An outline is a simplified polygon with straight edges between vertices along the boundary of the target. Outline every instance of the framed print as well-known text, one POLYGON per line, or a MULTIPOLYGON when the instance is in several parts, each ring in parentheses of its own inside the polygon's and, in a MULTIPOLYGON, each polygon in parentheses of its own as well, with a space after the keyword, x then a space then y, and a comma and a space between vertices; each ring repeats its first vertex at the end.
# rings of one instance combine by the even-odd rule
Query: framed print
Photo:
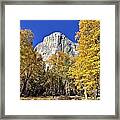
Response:
POLYGON ((70 1, 5 1, 1 1, 1 68, 1 118, 4 119, 74 119, 119 119, 119 6, 119 1, 81 1, 82 0, 76 1, 69 0, 70 1))

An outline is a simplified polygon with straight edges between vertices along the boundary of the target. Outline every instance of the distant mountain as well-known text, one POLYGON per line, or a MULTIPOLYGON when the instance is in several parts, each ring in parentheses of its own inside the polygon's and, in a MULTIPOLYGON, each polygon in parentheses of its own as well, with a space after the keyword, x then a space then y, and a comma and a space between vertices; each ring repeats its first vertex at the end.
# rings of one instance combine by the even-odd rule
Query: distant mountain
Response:
POLYGON ((44 37, 43 42, 39 43, 34 49, 36 49, 34 50, 41 54, 44 61, 45 61, 53 54, 55 54, 59 51, 61 51, 70 55, 70 56, 74 56, 78 54, 78 50, 77 52, 76 49, 78 45, 77 43, 74 43, 67 38, 63 33, 57 32, 55 32, 53 33, 48 36, 44 37))

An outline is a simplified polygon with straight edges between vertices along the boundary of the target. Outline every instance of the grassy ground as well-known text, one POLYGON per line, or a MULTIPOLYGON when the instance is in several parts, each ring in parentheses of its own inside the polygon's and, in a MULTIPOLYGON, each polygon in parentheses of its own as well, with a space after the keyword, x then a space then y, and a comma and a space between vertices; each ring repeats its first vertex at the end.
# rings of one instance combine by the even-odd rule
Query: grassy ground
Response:
MULTIPOLYGON (((84 97, 76 96, 53 96, 55 97, 51 96, 45 96, 47 97, 42 96, 40 97, 20 97, 21 100, 85 100, 85 98, 84 97)), ((94 99, 96 98, 88 98, 88 100, 100 100, 100 98, 94 99)))

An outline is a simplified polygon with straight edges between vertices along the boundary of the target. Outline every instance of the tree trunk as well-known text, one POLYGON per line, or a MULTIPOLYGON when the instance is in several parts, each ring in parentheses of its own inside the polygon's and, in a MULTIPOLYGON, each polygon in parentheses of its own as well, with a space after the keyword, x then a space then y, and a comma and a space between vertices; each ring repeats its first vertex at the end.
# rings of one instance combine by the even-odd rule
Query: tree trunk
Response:
POLYGON ((28 79, 26 79, 23 85, 23 88, 22 88, 20 96, 21 96, 21 97, 25 95, 27 83, 28 81, 28 79))
POLYGON ((87 99, 87 92, 86 87, 83 88, 84 90, 85 99, 87 99))

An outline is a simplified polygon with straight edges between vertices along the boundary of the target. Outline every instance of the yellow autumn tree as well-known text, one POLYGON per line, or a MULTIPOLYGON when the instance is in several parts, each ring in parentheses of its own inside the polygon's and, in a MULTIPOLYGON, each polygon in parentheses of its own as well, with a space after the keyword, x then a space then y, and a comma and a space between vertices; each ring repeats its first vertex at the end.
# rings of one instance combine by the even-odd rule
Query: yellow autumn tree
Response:
MULTIPOLYGON (((71 80, 70 80, 68 75, 67 74, 68 71, 70 66, 71 66, 71 65, 73 61, 69 55, 63 52, 59 51, 55 54, 54 54, 51 56, 50 57, 47 62, 53 67, 49 70, 52 72, 52 76, 51 77, 54 77, 54 81, 53 81, 56 85, 58 89, 58 94, 61 90, 62 91, 61 94, 65 94, 67 95, 71 93, 69 93, 70 91, 70 87, 72 87, 71 84, 72 86, 71 80)), ((50 78, 50 77, 48 78, 49 80, 50 78)))
POLYGON ((33 34, 31 30, 21 30, 20 33, 20 90, 21 94, 19 95, 24 96, 30 96, 34 94, 36 95, 38 94, 37 92, 40 87, 39 87, 41 82, 44 80, 44 64, 42 60, 42 58, 39 54, 34 51, 32 44, 33 38, 33 34))
POLYGON ((79 30, 76 35, 77 41, 78 39, 79 46, 78 48, 79 54, 75 59, 75 63, 69 68, 69 72, 68 73, 71 77, 75 78, 75 84, 77 87, 77 89, 85 91, 84 92, 84 96, 87 100, 88 98, 93 99, 98 99, 100 87, 100 21, 98 20, 81 20, 79 23, 79 30))

